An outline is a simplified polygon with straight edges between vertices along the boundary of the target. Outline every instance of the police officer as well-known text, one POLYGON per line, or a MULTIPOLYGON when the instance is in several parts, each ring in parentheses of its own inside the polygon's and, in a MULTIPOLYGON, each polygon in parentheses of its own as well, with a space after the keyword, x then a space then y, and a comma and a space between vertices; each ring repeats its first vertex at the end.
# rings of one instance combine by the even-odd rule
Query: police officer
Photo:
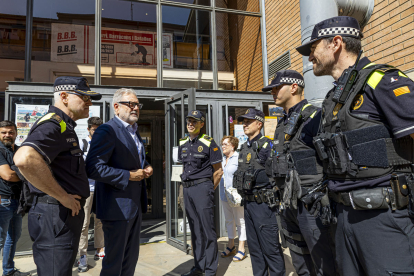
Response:
POLYGON ((254 276, 259 276, 270 275, 274 276, 285 275, 285 266, 283 254, 279 239, 278 227, 275 214, 277 206, 276 197, 276 193, 269 181, 264 166, 267 159, 270 155, 271 147, 271 140, 261 134, 261 130, 264 124, 264 113, 258 109, 250 108, 244 114, 238 117, 238 121, 242 121, 244 132, 248 137, 248 141, 242 145, 239 153, 238 168, 234 175, 233 185, 243 197, 244 212, 247 238, 254 276))
POLYGON ((278 122, 274 137, 271 157, 266 162, 266 168, 269 177, 273 178, 280 190, 282 205, 278 219, 283 245, 289 247, 293 265, 298 275, 336 275, 335 268, 334 247, 329 224, 324 226, 320 218, 316 218, 308 212, 300 197, 308 197, 313 190, 325 190, 321 187, 323 176, 322 162, 318 159, 311 139, 318 134, 321 113, 320 109, 308 103, 306 99, 302 100, 305 83, 301 74, 292 70, 284 70, 276 73, 270 85, 261 90, 270 91, 276 104, 284 109, 283 116, 278 122))
POLYGON ((413 162, 414 112, 414 82, 398 69, 388 65, 375 64, 365 57, 359 60, 362 34, 357 19, 341 16, 325 20, 315 25, 309 42, 297 48, 298 52, 310 58, 315 76, 330 75, 335 79, 334 88, 327 93, 322 108, 322 132, 314 138, 315 145, 324 163, 324 170, 329 180, 330 198, 336 202, 337 228, 335 237, 337 258, 341 275, 414 275, 414 234, 412 204, 413 184, 410 166, 413 162))
POLYGON ((30 237, 33 241, 33 257, 36 264, 38 276, 51 275, 61 276, 72 275, 72 268, 77 253, 84 216, 83 206, 89 194, 89 186, 82 154, 77 136, 74 129, 76 125, 75 120, 89 117, 89 108, 92 104, 91 99, 97 100, 101 98, 101 95, 90 90, 87 80, 82 77, 58 77, 54 84, 54 91, 55 105, 50 107, 48 113, 37 121, 31 129, 27 138, 16 153, 14 159, 16 165, 31 184, 30 189, 35 195, 33 203, 28 216, 28 225, 30 237))
POLYGON ((222 157, 221 151, 213 138, 199 132, 204 127, 205 117, 201 111, 193 110, 188 113, 186 119, 189 136, 179 140, 179 147, 178 160, 183 163, 183 172, 181 175, 186 213, 188 218, 192 238, 194 258, 194 267, 187 273, 181 275, 183 276, 216 275, 218 262, 217 253, 218 249, 214 218, 214 190, 218 185, 223 173, 221 165, 222 157))

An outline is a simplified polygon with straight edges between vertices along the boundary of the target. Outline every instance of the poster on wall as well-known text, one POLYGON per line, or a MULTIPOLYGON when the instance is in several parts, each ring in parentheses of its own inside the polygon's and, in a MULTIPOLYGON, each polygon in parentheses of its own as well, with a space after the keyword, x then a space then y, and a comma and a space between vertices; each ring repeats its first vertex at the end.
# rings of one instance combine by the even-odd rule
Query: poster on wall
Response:
POLYGON ((89 134, 87 128, 89 127, 88 126, 87 122, 90 117, 100 117, 100 106, 90 106, 89 109, 89 117, 84 119, 77 120, 76 122, 77 126, 76 125, 75 131, 78 137, 79 141, 83 139, 86 139, 89 134))
MULTIPOLYGON (((140 31, 110 28, 102 28, 101 35, 101 59, 102 65, 116 65, 120 66, 124 65, 144 67, 156 67, 156 32, 140 31)), ((95 28, 92 26, 56 23, 52 23, 52 28, 51 61, 58 62, 68 62, 75 63, 94 64, 95 35, 95 28)), ((164 67, 173 68, 172 59, 172 34, 163 34, 163 63, 164 67)))
POLYGON ((48 111, 50 105, 34 105, 16 104, 16 113, 15 120, 17 127, 17 135, 15 143, 16 145, 20 145, 26 139, 29 132, 34 123, 41 117, 45 115, 48 111))
POLYGON ((234 137, 238 138, 239 142, 238 150, 239 149, 240 149, 242 144, 246 142, 248 139, 247 135, 244 134, 243 125, 241 124, 235 124, 234 127, 234 137))
POLYGON ((277 123, 279 118, 277 117, 269 116, 265 116, 264 131, 266 137, 273 140, 274 137, 274 133, 277 126, 277 123))

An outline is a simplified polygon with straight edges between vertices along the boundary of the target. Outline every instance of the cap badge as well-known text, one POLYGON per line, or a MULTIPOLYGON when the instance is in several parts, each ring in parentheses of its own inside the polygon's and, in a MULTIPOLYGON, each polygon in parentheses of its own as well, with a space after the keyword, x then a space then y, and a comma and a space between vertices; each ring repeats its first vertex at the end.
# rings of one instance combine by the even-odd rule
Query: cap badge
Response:
POLYGON ((192 115, 198 115, 198 111, 192 111, 192 115))
POLYGON ((248 109, 245 114, 248 114, 250 111, 250 109, 248 109))
POLYGON ((246 157, 247 162, 245 163, 249 163, 251 159, 251 153, 248 153, 246 157))
POLYGON ((198 147, 198 152, 202 152, 203 151, 203 147, 201 146, 198 147))

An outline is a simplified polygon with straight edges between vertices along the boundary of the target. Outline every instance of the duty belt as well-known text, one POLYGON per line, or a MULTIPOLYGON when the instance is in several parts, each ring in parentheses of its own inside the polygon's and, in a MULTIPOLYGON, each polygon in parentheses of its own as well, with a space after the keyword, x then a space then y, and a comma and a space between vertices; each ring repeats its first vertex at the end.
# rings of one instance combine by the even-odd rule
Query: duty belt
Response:
POLYGON ((253 194, 248 194, 244 195, 244 200, 247 201, 260 203, 264 203, 268 204, 271 208, 280 204, 279 196, 275 190, 271 189, 262 189, 260 190, 253 190, 253 194))
POLYGON ((380 187, 376 188, 356 190, 348 192, 337 193, 333 192, 329 192, 329 197, 336 202, 342 204, 346 206, 352 206, 356 210, 388 209, 391 205, 391 210, 402 209, 407 208, 408 200, 401 203, 400 195, 394 191, 391 187, 380 187))
MULTIPOLYGON (((55 205, 61 205, 63 206, 59 201, 52 197, 48 195, 36 195, 34 198, 34 204, 39 203, 43 203, 55 205)), ((80 202, 81 208, 83 208, 86 202, 86 199, 84 198, 80 198, 82 199, 76 199, 80 202)))
POLYGON ((197 185, 198 184, 208 181, 212 181, 211 180, 210 178, 200 178, 202 179, 198 179, 193 181, 183 181, 182 184, 184 188, 186 188, 197 185))
POLYGON ((19 196, 17 196, 13 194, 14 195, 0 195, 1 200, 2 199, 6 199, 17 200, 19 199, 19 196))

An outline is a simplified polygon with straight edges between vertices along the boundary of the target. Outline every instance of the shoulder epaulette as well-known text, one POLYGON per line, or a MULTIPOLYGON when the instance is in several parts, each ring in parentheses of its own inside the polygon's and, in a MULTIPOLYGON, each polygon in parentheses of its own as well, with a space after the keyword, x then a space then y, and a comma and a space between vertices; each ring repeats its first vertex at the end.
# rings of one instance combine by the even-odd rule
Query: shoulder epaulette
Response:
POLYGON ((189 137, 184 137, 179 140, 179 145, 181 146, 185 144, 189 139, 189 137))
POLYGON ((206 140, 211 142, 212 140, 213 142, 213 138, 207 135, 203 135, 203 138, 206 140))
POLYGON ((48 122, 55 121, 60 125, 61 129, 61 133, 65 132, 66 130, 66 124, 60 116, 54 113, 49 113, 45 115, 40 119, 39 120, 36 125, 37 126, 44 123, 48 122))
POLYGON ((182 141, 189 139, 188 138, 188 137, 184 137, 179 140, 182 141))

